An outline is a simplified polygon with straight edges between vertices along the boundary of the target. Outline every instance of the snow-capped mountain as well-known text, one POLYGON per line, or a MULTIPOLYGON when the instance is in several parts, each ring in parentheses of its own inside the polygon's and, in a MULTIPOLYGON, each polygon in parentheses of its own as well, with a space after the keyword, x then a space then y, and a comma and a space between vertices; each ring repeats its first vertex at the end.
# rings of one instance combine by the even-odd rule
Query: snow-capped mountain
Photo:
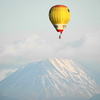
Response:
POLYGON ((89 99, 90 100, 100 100, 100 94, 98 94, 94 96, 89 99))
POLYGON ((18 100, 86 100, 93 96, 93 95, 100 94, 100 73, 89 68, 84 66, 77 62, 73 62, 72 60, 61 59, 54 58, 50 58, 52 59, 47 59, 37 62, 33 62, 26 65, 22 67, 11 75, 6 78, 0 82, 0 95, 3 96, 11 98, 14 98, 18 100))

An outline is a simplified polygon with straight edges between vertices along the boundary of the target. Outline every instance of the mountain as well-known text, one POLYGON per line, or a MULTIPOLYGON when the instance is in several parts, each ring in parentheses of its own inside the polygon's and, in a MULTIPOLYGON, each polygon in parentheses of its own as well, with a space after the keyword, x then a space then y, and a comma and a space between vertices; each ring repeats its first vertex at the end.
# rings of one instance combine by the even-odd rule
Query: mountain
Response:
POLYGON ((7 96, 0 96, 0 100, 18 100, 18 99, 6 97, 7 96))
POLYGON ((94 96, 89 99, 90 100, 100 100, 100 94, 98 94, 94 96))
MULTIPOLYGON (((69 60, 58 58, 60 59, 54 58, 50 58, 52 59, 45 59, 41 61, 36 62, 32 62, 22 67, 12 74, 0 82, 0 95, 5 97, 8 98, 14 98, 18 100, 86 100, 97 94, 100 94, 100 73, 81 64, 82 63, 71 61, 73 60, 69 60)), ((2 100, 1 98, 0 100, 2 100)))

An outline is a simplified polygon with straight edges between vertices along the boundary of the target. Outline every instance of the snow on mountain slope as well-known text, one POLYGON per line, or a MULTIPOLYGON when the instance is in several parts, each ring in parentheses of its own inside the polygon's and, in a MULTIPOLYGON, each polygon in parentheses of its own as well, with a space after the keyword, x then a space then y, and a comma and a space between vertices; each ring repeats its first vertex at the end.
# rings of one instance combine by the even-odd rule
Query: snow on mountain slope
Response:
POLYGON ((19 100, 23 100, 21 99, 28 100, 69 100, 83 100, 88 99, 94 95, 96 94, 100 94, 100 80, 99 82, 100 73, 97 72, 91 69, 80 64, 81 63, 74 62, 71 60, 52 58, 48 59, 45 59, 41 61, 37 62, 33 62, 26 65, 22 67, 14 73, 0 82, 0 95, 9 97, 16 98, 19 100))

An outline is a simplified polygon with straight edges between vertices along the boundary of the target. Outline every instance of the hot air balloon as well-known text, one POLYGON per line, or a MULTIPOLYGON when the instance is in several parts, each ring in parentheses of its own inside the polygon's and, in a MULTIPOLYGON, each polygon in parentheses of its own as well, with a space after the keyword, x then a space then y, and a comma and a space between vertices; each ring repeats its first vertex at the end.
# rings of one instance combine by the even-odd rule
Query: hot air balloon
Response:
POLYGON ((66 23, 67 25, 70 19, 70 11, 68 7, 64 5, 56 5, 52 7, 51 8, 49 12, 49 18, 51 22, 57 31, 58 32, 60 32, 59 39, 61 39, 61 35, 64 30, 65 26, 66 28, 66 23))

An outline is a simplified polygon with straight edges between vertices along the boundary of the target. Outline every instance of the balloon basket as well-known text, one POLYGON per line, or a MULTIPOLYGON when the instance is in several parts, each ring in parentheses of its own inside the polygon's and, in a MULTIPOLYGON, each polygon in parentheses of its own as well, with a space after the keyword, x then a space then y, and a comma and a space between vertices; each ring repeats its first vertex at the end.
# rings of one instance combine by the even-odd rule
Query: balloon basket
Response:
POLYGON ((59 39, 61 39, 61 35, 59 35, 59 39))

